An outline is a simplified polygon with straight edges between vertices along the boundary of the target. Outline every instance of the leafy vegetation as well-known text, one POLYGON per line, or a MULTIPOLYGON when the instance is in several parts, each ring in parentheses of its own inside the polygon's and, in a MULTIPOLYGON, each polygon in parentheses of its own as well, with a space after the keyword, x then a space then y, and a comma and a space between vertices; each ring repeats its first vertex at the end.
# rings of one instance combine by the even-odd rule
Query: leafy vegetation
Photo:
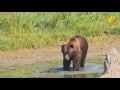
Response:
POLYGON ((5 50, 23 48, 38 48, 50 46, 55 45, 58 43, 64 42, 66 40, 71 37, 75 35, 81 35, 85 37, 89 42, 92 42, 96 36, 100 36, 100 37, 104 34, 102 33, 116 35, 120 35, 120 30, 119 26, 120 22, 119 19, 120 13, 118 12, 0 12, 0 50, 4 51, 5 50), (114 16, 118 19, 117 20, 114 24, 110 24, 108 21, 108 17, 112 15, 114 16))

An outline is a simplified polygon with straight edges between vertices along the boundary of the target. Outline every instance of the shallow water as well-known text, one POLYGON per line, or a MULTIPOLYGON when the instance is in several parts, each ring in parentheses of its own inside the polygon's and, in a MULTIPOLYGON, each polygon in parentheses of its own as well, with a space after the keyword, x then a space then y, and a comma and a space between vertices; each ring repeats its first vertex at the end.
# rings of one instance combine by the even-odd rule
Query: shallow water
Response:
POLYGON ((37 71, 32 73, 31 75, 35 77, 51 78, 99 78, 99 77, 103 72, 103 65, 102 64, 90 63, 86 63, 84 68, 80 68, 82 69, 79 71, 63 71, 63 70, 62 66, 56 67, 49 67, 49 66, 43 69, 47 72, 44 73, 39 71, 41 71, 41 67, 37 69, 37 71))
MULTIPOLYGON (((80 68, 80 71, 63 71, 62 60, 54 61, 46 61, 33 64, 29 65, 19 66, 13 66, 5 68, 0 68, 0 78, 99 78, 101 74, 102 74, 104 69, 103 66, 103 62, 104 58, 89 58, 85 64, 84 68, 80 68)), ((72 65, 71 66, 72 68, 72 65)))

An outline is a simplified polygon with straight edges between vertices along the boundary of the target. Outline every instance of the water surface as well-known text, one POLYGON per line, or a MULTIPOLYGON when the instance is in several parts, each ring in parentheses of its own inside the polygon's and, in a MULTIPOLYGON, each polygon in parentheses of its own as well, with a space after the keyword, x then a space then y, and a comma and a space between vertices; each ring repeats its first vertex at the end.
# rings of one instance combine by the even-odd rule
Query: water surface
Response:
POLYGON ((31 74, 33 77, 37 77, 52 78, 98 78, 103 72, 103 65, 102 64, 90 63, 86 63, 84 68, 81 68, 80 71, 63 71, 63 67, 62 66, 56 67, 51 67, 49 66, 45 68, 43 67, 38 67, 36 72, 34 72, 31 74), (42 71, 41 73, 42 70, 40 69, 44 69, 43 73, 42 71))
MULTIPOLYGON (((13 66, 5 68, 0 68, 0 78, 99 78, 99 77, 103 72, 104 68, 103 70, 103 62, 104 58, 88 58, 86 62, 84 68, 81 68, 80 71, 63 71, 62 60, 54 61, 46 61, 33 64, 29 65, 19 66, 13 66)), ((71 66, 72 68, 72 65, 71 66)))

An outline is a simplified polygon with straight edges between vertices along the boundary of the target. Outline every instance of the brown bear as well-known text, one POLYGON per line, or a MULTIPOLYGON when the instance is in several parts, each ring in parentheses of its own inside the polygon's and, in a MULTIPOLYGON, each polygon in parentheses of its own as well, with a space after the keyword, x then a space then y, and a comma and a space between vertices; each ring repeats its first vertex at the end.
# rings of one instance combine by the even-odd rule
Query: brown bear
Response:
POLYGON ((88 43, 86 39, 84 37, 76 35, 77 36, 74 36, 68 40, 67 39, 66 43, 61 46, 61 50, 63 55, 63 65, 64 71, 66 71, 70 70, 71 59, 72 61, 73 59, 73 69, 71 70, 75 71, 79 71, 80 69, 80 67, 84 67, 85 60, 87 53, 88 47, 88 43))

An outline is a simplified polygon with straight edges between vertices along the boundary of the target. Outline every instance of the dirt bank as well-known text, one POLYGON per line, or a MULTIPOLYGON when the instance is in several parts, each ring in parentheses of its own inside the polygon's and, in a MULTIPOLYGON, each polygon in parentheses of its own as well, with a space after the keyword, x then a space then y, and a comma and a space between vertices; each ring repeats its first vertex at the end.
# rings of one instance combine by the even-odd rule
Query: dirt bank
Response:
MULTIPOLYGON (((42 61, 47 60, 62 60, 61 46, 59 45, 55 46, 57 47, 50 47, 38 49, 27 49, 13 50, 5 52, 0 52, 0 67, 5 67, 15 65, 20 65, 31 64, 42 61)), ((87 57, 98 57, 104 55, 108 52, 111 47, 115 47, 119 52, 120 50, 120 46, 119 48, 120 42, 119 40, 119 42, 117 41, 116 43, 112 42, 111 44, 111 42, 104 44, 90 44, 89 47, 87 57)))

